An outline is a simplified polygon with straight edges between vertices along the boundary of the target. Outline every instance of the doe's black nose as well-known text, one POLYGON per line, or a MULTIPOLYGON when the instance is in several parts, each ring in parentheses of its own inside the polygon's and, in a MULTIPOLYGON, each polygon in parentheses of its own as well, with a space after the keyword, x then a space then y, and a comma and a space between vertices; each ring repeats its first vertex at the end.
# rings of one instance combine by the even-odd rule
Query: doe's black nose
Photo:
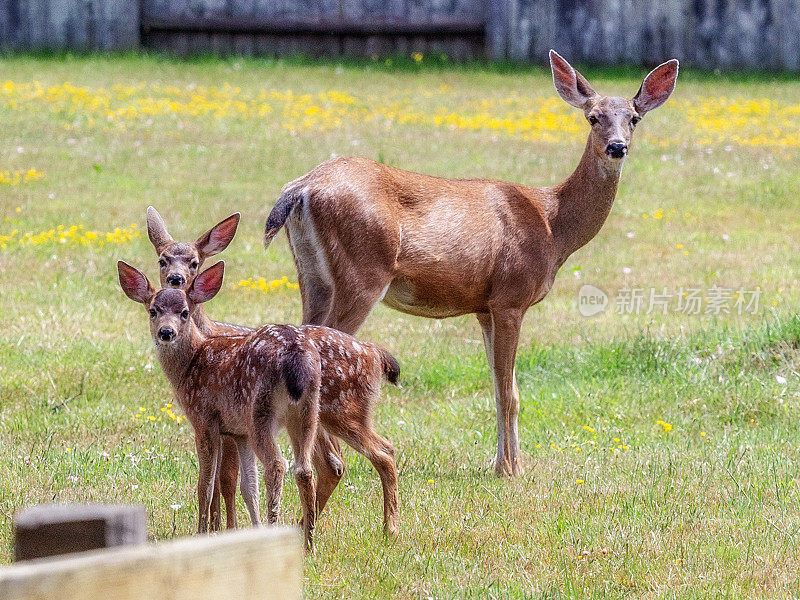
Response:
POLYGON ((175 338, 175 333, 172 329, 168 328, 161 328, 158 333, 158 337, 163 341, 171 341, 175 338))
POLYGON ((166 281, 169 285, 176 286, 182 286, 185 280, 184 280, 183 276, 176 274, 171 274, 167 276, 166 281))
POLYGON ((609 143, 606 149, 606 153, 613 158, 622 158, 626 155, 627 151, 627 147, 624 143, 618 142, 609 143))

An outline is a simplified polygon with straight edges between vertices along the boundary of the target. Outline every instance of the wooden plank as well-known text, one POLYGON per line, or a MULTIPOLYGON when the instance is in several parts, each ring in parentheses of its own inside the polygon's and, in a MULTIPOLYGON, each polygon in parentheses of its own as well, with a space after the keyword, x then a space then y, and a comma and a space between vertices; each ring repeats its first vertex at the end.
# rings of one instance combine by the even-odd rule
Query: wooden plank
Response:
POLYGON ((300 600, 302 593, 303 548, 299 530, 286 528, 259 528, 221 533, 212 537, 202 536, 149 545, 94 551, 63 558, 28 561, 0 569, 0 598, 7 600, 217 600, 300 600))
POLYGON ((15 559, 19 561, 118 546, 145 543, 147 534, 145 511, 143 507, 114 505, 39 505, 21 511, 14 519, 15 559))

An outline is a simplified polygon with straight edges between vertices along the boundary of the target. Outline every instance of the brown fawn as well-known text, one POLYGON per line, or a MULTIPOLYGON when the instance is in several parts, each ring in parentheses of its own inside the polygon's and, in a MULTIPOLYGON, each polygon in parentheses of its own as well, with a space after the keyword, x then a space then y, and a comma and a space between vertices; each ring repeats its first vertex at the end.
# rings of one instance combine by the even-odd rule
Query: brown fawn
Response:
MULTIPOLYGON (((148 235, 158 254, 159 272, 161 287, 174 287, 185 290, 191 284, 205 260, 225 250, 235 235, 240 219, 240 214, 236 213, 223 220, 202 235, 194 242, 175 242, 168 233, 160 216, 153 207, 149 207, 147 213, 148 235)), ((220 529, 220 492, 224 499, 226 512, 226 525, 229 529, 237 526, 235 497, 239 467, 239 458, 235 441, 229 437, 223 437, 220 449, 219 466, 211 504, 211 529, 215 531, 220 529)), ((195 308, 192 318, 203 333, 207 335, 226 335, 242 333, 245 329, 229 323, 213 322, 206 316, 201 304, 195 308)))
POLYGON ((590 129, 583 155, 575 171, 560 184, 550 187, 534 187, 488 179, 448 179, 407 172, 362 158, 338 158, 324 162, 305 175, 287 184, 265 223, 265 245, 269 244, 284 224, 296 264, 303 303, 303 323, 321 324, 354 334, 378 301, 409 314, 437 318, 476 313, 494 382, 498 437, 494 466, 497 474, 516 475, 521 471, 518 429, 519 395, 515 375, 515 359, 522 320, 528 308, 541 301, 550 290, 561 264, 596 235, 610 212, 633 131, 643 115, 665 103, 674 89, 679 61, 671 60, 650 71, 634 98, 600 96, 568 62, 551 49, 550 62, 555 87, 564 101, 583 111, 590 129))
POLYGON ((150 327, 160 363, 195 431, 200 471, 198 484, 199 532, 206 532, 221 435, 234 438, 240 460, 242 493, 254 526, 259 524, 257 483, 253 450, 264 465, 268 502, 268 523, 277 521, 282 478, 286 467, 273 438, 279 426, 286 424, 295 454, 294 474, 300 491, 307 547, 311 548, 318 505, 314 502, 315 487, 311 475, 311 455, 318 423, 368 458, 379 473, 383 487, 385 532, 395 534, 398 526, 397 474, 392 445, 374 431, 372 412, 383 378, 396 383, 400 367, 388 352, 375 344, 360 342, 345 333, 322 327, 311 327, 325 337, 331 350, 323 357, 305 331, 290 325, 268 325, 239 335, 205 336, 191 316, 197 307, 214 296, 222 285, 223 263, 218 263, 195 277, 187 292, 170 287, 156 292, 142 273, 122 261, 118 263, 120 284, 128 297, 145 305, 150 313, 150 327), (323 362, 342 375, 345 371, 365 382, 362 390, 347 389, 341 377, 334 381, 323 379, 323 362), (320 388, 337 389, 339 394, 320 403, 320 388))
MULTIPOLYGON (((187 290, 193 281, 206 258, 224 250, 234 238, 239 221, 239 213, 231 215, 200 236, 195 243, 176 242, 169 233, 160 214, 152 206, 147 209, 148 235, 158 255, 161 286, 187 290)), ((322 408, 335 405, 344 393, 367 405, 373 402, 377 396, 384 374, 362 369, 362 359, 356 356, 354 365, 342 365, 338 359, 342 357, 352 357, 353 340, 348 336, 341 336, 338 331, 322 327, 300 326, 299 330, 310 339, 321 355, 322 383, 320 395, 322 408)), ((321 512, 343 476, 344 464, 338 439, 325 430, 324 426, 317 429, 317 439, 312 457, 317 476, 316 494, 317 514, 321 512)), ((236 484, 239 467, 236 444, 224 437, 221 449, 218 484, 215 488, 216 506, 212 500, 212 524, 215 507, 219 510, 218 486, 225 500, 228 529, 236 526, 235 500, 236 484)), ((237 335, 250 332, 250 328, 212 320, 207 315, 202 305, 195 305, 191 313, 192 319, 203 334, 208 336, 237 335)), ((359 348, 376 363, 385 352, 381 347, 360 342, 359 348)), ((396 382, 399 371, 387 374, 391 382, 396 382)), ((384 487, 384 500, 391 494, 384 487)), ((382 444, 391 450, 391 446, 383 439, 382 444)))

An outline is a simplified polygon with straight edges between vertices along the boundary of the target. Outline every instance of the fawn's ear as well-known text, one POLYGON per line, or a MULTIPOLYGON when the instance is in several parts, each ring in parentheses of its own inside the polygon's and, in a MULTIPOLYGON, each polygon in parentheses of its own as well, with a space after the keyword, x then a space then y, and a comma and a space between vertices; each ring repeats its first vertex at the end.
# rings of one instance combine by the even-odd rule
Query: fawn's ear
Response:
POLYGON ((218 293, 223 283, 224 265, 224 261, 219 261, 198 275, 194 280, 191 287, 187 293, 189 300, 195 304, 201 304, 210 300, 218 293))
POLYGON ((147 306, 156 292, 145 275, 134 267, 122 261, 118 261, 118 269, 119 281, 123 291, 133 301, 138 302, 147 306))
POLYGON ((155 248, 158 255, 170 244, 174 241, 167 231, 166 226, 162 218, 153 206, 147 207, 147 219, 148 235, 151 242, 155 248))
POLYGON ((634 108, 641 115, 658 107, 665 103, 674 90, 679 68, 679 63, 677 59, 673 59, 660 65, 650 72, 644 80, 639 90, 633 99, 634 108))
POLYGON ((555 51, 551 49, 549 55, 552 74, 555 87, 561 98, 569 104, 577 108, 586 109, 588 106, 598 95, 589 84, 587 80, 562 57, 555 51))
POLYGON ((240 219, 240 213, 235 213, 213 227, 199 238, 195 243, 198 251, 204 258, 212 256, 224 250, 230 243, 235 235, 240 219))

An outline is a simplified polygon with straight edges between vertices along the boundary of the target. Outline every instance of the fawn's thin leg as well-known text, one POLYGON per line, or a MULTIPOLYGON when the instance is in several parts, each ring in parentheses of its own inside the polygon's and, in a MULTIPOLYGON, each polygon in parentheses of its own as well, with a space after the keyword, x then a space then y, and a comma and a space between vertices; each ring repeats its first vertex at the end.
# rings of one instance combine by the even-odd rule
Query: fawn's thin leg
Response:
POLYGON ((210 513, 210 531, 221 531, 221 500, 220 496, 221 484, 220 482, 221 478, 220 468, 221 470, 221 456, 222 448, 220 448, 220 454, 218 455, 217 466, 214 476, 215 485, 211 496, 210 513))
POLYGON ((195 440, 198 457, 199 469, 197 492, 198 496, 198 533, 207 533, 209 526, 210 507, 215 485, 220 440, 218 432, 207 429, 195 429, 195 440))
POLYGON ((312 456, 312 461, 317 474, 316 497, 316 504, 317 516, 322 512, 329 498, 339 483, 344 473, 344 463, 339 442, 335 436, 330 435, 320 427, 317 427, 317 437, 312 456))
POLYGON ((265 492, 267 497, 267 523, 271 525, 276 524, 279 516, 283 481, 286 469, 285 461, 276 442, 273 427, 269 426, 262 429, 255 427, 253 433, 254 451, 264 467, 265 492))
POLYGON ((327 430, 337 435, 357 451, 365 456, 373 465, 379 474, 383 489, 384 511, 384 530, 387 535, 394 535, 398 532, 399 520, 399 500, 396 463, 394 457, 394 449, 391 443, 376 433, 369 422, 340 424, 326 420, 323 424, 327 430))
POLYGON ((237 446, 235 440, 229 436, 223 436, 221 442, 221 451, 218 482, 221 493, 225 503, 226 521, 226 529, 237 529, 236 491, 238 475, 239 475, 239 460, 237 446))
POLYGON ((497 475, 515 476, 521 473, 520 453, 517 422, 519 410, 519 394, 515 377, 515 360, 523 312, 517 309, 493 310, 491 315, 492 329, 492 343, 490 365, 493 371, 497 412, 498 434, 498 447, 495 465, 495 471, 497 475))
POLYGON ((316 522, 316 497, 311 458, 316 438, 317 412, 315 406, 304 405, 299 407, 287 421, 287 428, 293 448, 294 457, 293 474, 298 488, 302 509, 302 520, 307 551, 313 551, 313 538, 316 522))
POLYGON ((257 527, 261 525, 259 506, 258 473, 256 464, 255 455, 248 439, 245 435, 235 438, 237 446, 240 465, 241 480, 240 487, 250 518, 252 525, 257 527))

